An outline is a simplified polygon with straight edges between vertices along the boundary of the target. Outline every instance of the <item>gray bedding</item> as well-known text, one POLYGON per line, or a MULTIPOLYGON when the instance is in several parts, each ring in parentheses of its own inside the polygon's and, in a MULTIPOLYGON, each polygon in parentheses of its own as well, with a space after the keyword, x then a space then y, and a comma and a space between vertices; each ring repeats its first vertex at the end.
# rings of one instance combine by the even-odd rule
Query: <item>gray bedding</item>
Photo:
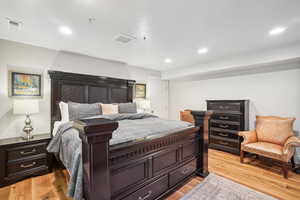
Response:
MULTIPOLYGON (((110 141, 110 145, 117 145, 136 140, 138 140, 159 137, 178 131, 193 127, 191 123, 175 120, 169 120, 161 119, 153 115, 144 113, 137 113, 133 114, 124 114, 104 115, 94 116, 89 118, 104 118, 118 121, 119 127, 113 133, 112 138, 110 141)), ((57 154, 67 169, 70 175, 70 180, 68 188, 68 195, 76 200, 82 200, 82 182, 83 178, 82 171, 81 146, 81 139, 79 138, 78 131, 72 127, 72 122, 67 122, 60 126, 56 134, 50 142, 47 148, 49 152, 57 154)))

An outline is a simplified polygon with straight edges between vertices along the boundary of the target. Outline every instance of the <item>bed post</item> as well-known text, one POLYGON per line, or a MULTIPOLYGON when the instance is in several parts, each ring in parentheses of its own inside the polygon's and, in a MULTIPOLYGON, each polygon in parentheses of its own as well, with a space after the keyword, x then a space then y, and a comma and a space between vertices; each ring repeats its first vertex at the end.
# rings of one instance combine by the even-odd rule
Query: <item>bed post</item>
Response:
POLYGON ((118 122, 106 119, 89 119, 87 120, 82 120, 74 122, 74 127, 78 129, 80 133, 80 137, 82 141, 82 145, 83 179, 83 193, 85 200, 111 200, 110 181, 109 156, 109 141, 112 137, 112 133, 118 126, 118 122))
POLYGON ((209 121, 213 113, 210 111, 192 111, 191 113, 193 116, 195 120, 195 125, 200 127, 199 132, 200 141, 199 146, 199 151, 200 155, 197 159, 197 170, 196 174, 199 176, 205 177, 209 174, 208 169, 208 149, 209 129, 209 121))

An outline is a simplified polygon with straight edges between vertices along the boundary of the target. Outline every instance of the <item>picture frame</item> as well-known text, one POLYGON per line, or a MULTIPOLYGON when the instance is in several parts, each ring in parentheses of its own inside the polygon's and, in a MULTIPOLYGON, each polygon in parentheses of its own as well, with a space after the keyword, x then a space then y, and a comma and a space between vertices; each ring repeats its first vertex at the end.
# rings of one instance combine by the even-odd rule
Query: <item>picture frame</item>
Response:
POLYGON ((146 97, 146 84, 137 83, 136 85, 135 83, 135 98, 141 98, 145 99, 146 97))
POLYGON ((9 79, 8 77, 9 83, 9 88, 8 86, 9 91, 9 95, 10 97, 19 98, 42 98, 43 94, 42 93, 42 89, 43 83, 42 85, 43 78, 42 80, 42 75, 37 73, 31 73, 15 71, 9 71, 9 79))

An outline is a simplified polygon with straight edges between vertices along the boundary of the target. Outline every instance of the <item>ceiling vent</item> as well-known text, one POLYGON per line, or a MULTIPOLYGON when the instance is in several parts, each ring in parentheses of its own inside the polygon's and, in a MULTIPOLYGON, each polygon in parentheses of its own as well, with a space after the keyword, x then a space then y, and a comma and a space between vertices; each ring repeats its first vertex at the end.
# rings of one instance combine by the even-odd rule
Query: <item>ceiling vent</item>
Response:
POLYGON ((22 22, 17 20, 14 20, 10 18, 6 18, 8 22, 8 26, 9 30, 20 30, 22 25, 22 22))
POLYGON ((133 36, 128 34, 121 33, 119 34, 115 37, 114 36, 114 40, 120 43, 126 44, 132 41, 136 40, 136 37, 133 36))

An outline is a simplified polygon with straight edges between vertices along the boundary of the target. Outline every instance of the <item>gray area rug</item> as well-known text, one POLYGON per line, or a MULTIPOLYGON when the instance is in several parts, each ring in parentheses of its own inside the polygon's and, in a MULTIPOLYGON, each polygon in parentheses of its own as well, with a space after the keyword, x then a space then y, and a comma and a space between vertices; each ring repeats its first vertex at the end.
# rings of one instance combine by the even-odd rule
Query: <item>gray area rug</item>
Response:
POLYGON ((210 173, 210 175, 204 179, 204 181, 199 184, 179 200, 276 200, 275 198, 254 190, 217 175, 210 173))

